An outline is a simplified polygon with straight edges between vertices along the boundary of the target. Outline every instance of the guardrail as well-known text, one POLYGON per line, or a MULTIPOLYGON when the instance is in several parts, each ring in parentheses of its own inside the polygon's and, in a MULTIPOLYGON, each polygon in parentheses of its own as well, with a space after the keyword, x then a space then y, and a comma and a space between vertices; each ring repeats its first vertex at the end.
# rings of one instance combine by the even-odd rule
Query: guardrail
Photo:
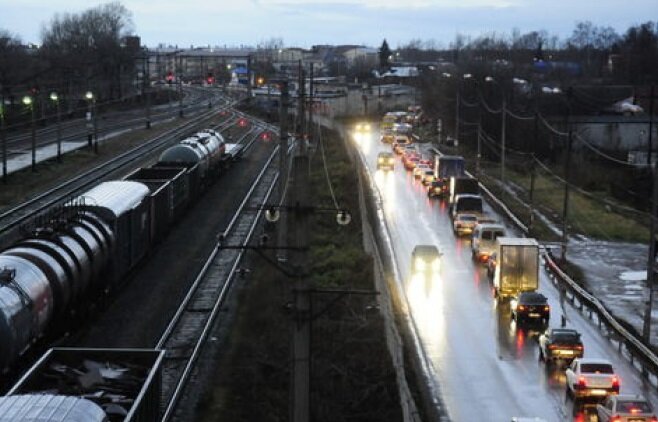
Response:
MULTIPOLYGON (((605 307, 599 300, 577 283, 558 266, 552 258, 550 253, 543 250, 541 254, 545 267, 548 271, 550 280, 558 289, 566 288, 565 296, 570 303, 582 313, 586 312, 589 319, 593 320, 595 316, 599 328, 612 342, 616 342, 620 353, 627 356, 633 366, 639 369, 645 378, 658 388, 658 355, 636 336, 622 325, 605 307)), ((528 228, 510 209, 485 186, 479 181, 480 188, 495 206, 502 212, 527 236, 528 228)), ((468 172, 469 176, 474 177, 468 172)))

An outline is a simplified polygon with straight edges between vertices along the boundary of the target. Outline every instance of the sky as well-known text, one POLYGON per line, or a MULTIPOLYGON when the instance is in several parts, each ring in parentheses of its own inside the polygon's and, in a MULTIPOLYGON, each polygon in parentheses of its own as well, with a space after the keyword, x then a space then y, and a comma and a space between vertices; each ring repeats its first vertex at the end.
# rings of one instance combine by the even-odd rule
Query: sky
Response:
MULTIPOLYGON (((473 37, 487 33, 510 34, 516 27, 521 33, 543 29, 563 39, 570 35, 576 22, 588 20, 597 25, 613 27, 619 33, 624 33, 628 27, 651 20, 658 21, 658 0, 361 0, 177 0, 122 0, 122 4, 132 13, 135 34, 140 36, 143 44, 153 48, 160 43, 182 47, 207 45, 238 47, 242 45, 256 46, 275 38, 282 39, 286 47, 310 47, 317 44, 360 44, 378 48, 386 38, 391 48, 403 45, 413 39, 432 40, 440 47, 447 47, 458 33, 473 37)), ((39 44, 42 27, 48 24, 56 14, 77 13, 106 2, 78 0, 0 0, 0 30, 7 30, 24 41, 39 44)))

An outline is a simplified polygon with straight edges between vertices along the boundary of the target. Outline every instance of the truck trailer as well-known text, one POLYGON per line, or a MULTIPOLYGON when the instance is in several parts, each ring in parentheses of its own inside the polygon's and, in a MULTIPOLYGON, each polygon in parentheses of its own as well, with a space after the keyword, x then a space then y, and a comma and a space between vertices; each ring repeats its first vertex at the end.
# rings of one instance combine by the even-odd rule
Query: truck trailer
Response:
POLYGON ((516 297, 523 292, 527 292, 536 291, 539 286, 539 246, 537 240, 530 238, 522 238, 500 237, 496 240, 495 255, 492 257, 493 261, 489 264, 496 266, 493 270, 493 282, 495 295, 499 298, 507 298, 516 297))

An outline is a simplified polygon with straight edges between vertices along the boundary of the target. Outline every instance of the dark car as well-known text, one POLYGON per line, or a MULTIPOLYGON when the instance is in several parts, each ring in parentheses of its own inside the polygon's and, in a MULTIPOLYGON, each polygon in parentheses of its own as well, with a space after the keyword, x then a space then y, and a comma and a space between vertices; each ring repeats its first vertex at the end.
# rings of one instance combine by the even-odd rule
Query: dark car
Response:
POLYGON ((435 181, 431 182, 427 187, 427 194, 429 198, 438 197, 443 197, 446 190, 447 186, 446 182, 442 180, 435 181))
POLYGON ((512 319, 516 320, 517 324, 535 322, 547 325, 550 317, 550 307, 547 299, 543 294, 536 292, 522 292, 517 298, 512 300, 511 313, 512 319))
POLYGON ((544 360, 548 363, 554 361, 563 361, 570 363, 573 359, 583 357, 584 351, 584 347, 582 342, 580 333, 573 329, 559 328, 553 328, 548 330, 539 337, 539 359, 544 360))

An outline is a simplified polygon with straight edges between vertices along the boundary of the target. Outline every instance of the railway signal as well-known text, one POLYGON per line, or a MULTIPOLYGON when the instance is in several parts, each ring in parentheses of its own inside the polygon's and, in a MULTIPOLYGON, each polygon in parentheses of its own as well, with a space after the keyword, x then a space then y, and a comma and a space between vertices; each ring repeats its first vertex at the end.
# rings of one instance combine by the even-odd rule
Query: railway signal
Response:
POLYGON ((169 71, 166 76, 166 82, 171 85, 172 84, 174 79, 174 75, 172 71, 169 71))
POLYGON ((244 118, 240 118, 238 122, 238 126, 241 127, 246 127, 248 123, 247 119, 244 118))

